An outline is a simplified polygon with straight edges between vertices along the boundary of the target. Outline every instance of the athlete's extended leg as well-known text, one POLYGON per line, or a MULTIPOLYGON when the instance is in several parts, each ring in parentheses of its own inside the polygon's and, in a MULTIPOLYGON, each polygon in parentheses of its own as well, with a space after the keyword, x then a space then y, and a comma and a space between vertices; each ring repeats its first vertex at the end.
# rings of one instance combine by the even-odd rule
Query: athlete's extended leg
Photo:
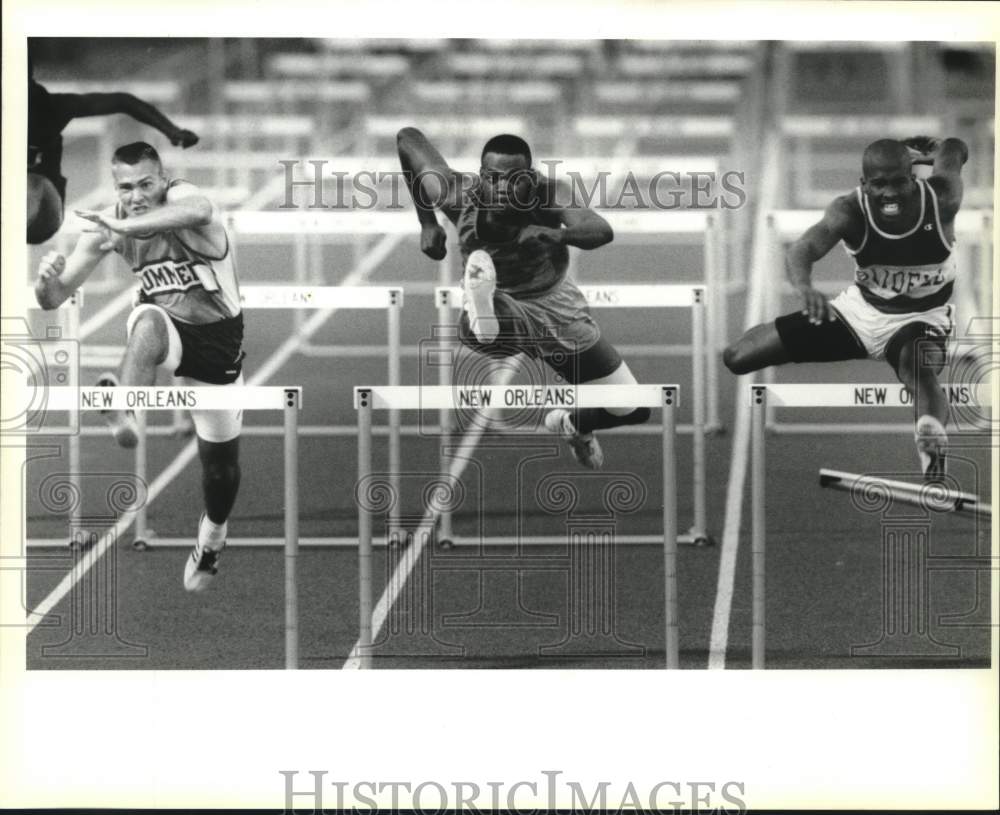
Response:
POLYGON ((202 483, 206 517, 211 523, 217 526, 224 527, 235 502, 241 479, 241 472, 239 460, 239 437, 225 442, 209 442, 201 438, 197 439, 199 455, 203 470, 202 483))
POLYGON ((940 480, 945 476, 948 438, 945 428, 950 408, 937 377, 944 365, 946 354, 943 336, 928 336, 928 326, 922 323, 912 323, 901 328, 886 345, 886 357, 899 379, 913 395, 915 411, 915 440, 924 475, 928 480, 940 480))
POLYGON ((475 250, 469 256, 463 279, 463 298, 471 332, 480 343, 487 344, 492 343, 498 336, 501 326, 494 309, 494 294, 496 290, 496 270, 491 256, 485 250, 475 250))
POLYGON ((838 312, 833 318, 817 324, 811 323, 807 315, 799 311, 777 317, 772 323, 761 324, 750 329, 732 345, 725 349, 723 359, 728 369, 734 374, 743 375, 768 367, 793 362, 826 362, 868 358, 868 352, 853 330, 838 312))
MULTIPOLYGON (((577 462, 590 469, 599 469, 603 464, 603 452, 593 432, 598 430, 647 422, 651 414, 650 408, 626 408, 584 408, 571 411, 562 409, 550 410, 545 419, 546 428, 567 438, 577 462)), ((612 345, 602 338, 586 351, 560 359, 550 357, 546 360, 566 381, 576 384, 588 384, 635 385, 637 381, 629 368, 612 345)))
POLYGON ((239 411, 194 411, 193 416, 198 432, 197 444, 202 468, 202 485, 205 510, 199 521, 197 543, 185 565, 184 584, 187 591, 201 591, 208 587, 217 572, 219 561, 228 533, 228 520, 237 496, 241 479, 241 470, 239 460, 239 436, 243 418, 239 411))
MULTIPOLYGON (((156 368, 167 360, 170 349, 170 338, 166 321, 168 318, 158 309, 148 308, 136 311, 134 319, 130 320, 129 337, 119 375, 107 372, 99 376, 97 385, 107 387, 113 387, 118 385, 144 387, 153 386, 156 378, 156 368)), ((138 442, 138 434, 134 414, 130 411, 102 411, 102 416, 119 445, 128 448, 134 448, 138 442)))
POLYGON ((734 343, 724 350, 723 361, 727 368, 736 375, 746 374, 772 366, 784 364, 791 360, 776 327, 774 322, 755 326, 747 331, 734 343))

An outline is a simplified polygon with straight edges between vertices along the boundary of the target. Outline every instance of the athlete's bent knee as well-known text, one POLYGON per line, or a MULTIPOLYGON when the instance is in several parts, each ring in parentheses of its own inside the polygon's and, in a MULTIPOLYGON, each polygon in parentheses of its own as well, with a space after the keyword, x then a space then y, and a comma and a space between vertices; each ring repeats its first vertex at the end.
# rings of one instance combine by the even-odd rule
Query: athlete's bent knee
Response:
POLYGON ((625 417, 627 418, 629 424, 637 425, 647 422, 651 416, 651 409, 647 407, 638 407, 625 417))
POLYGON ((169 353, 169 335, 165 321, 166 317, 152 309, 147 309, 138 315, 132 327, 130 342, 134 353, 155 364, 165 361, 169 353))
POLYGON ((723 353, 723 361, 728 370, 735 375, 743 375, 751 372, 752 368, 747 362, 741 351, 739 343, 725 347, 723 353))

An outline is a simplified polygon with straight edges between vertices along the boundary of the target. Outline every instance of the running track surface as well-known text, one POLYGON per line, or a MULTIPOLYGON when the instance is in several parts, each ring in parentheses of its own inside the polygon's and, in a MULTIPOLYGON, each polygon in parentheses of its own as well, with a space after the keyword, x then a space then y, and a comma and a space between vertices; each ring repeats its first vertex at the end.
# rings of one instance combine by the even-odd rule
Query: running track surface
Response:
MULTIPOLYGON (((989 569, 983 566, 990 534, 970 519, 940 516, 923 523, 855 510, 848 496, 819 489, 818 468, 915 474, 917 456, 906 434, 781 436, 768 438, 767 658, 769 668, 980 667, 989 662, 989 569), (928 557, 914 636, 885 638, 887 569, 882 536, 901 525, 926 529, 928 557)), ((657 668, 663 666, 663 558, 658 546, 618 546, 614 549, 612 596, 603 596, 606 636, 587 636, 586 623, 574 610, 574 561, 565 547, 425 549, 403 595, 391 611, 376 650, 376 667, 547 668, 657 668)), ((283 563, 281 549, 228 549, 216 584, 205 595, 187 595, 180 582, 187 549, 133 550, 126 536, 27 639, 29 669, 189 669, 280 668, 283 663, 283 563), (111 598, 112 608, 93 609, 93 597, 111 598), (116 637, 101 633, 112 618, 116 637)), ((529 533, 565 535, 566 519, 539 508, 534 491, 540 478, 555 471, 581 477, 563 445, 538 435, 528 440, 484 438, 465 470, 466 499, 454 522, 458 534, 515 535, 514 495, 523 498, 522 528, 529 533)), ((299 564, 302 668, 341 668, 358 636, 356 549, 302 549, 299 564)), ((355 535, 357 519, 351 497, 357 456, 351 435, 300 442, 300 535, 355 535)), ((384 358, 307 359, 297 355, 268 382, 304 386, 303 424, 352 424, 351 387, 385 381, 384 358)), ((700 269, 700 247, 672 242, 654 247, 621 236, 612 246, 581 256, 580 282, 693 282, 700 269)), ((281 438, 247 437, 242 446, 244 481, 230 527, 233 537, 282 535, 281 438)), ((706 667, 721 548, 680 548, 679 569, 682 667, 706 667)), ((606 472, 635 474, 648 488, 643 506, 617 520, 617 534, 656 534, 660 529, 660 464, 656 436, 621 436, 605 434, 606 472)), ((688 341, 690 322, 684 311, 595 311, 607 337, 617 345, 688 341)), ((200 507, 199 467, 194 462, 170 484, 150 509, 150 523, 159 535, 193 537, 200 507)), ((708 512, 713 535, 722 535, 732 436, 734 379, 723 372, 720 406, 728 432, 708 439, 708 512)), ((725 666, 748 667, 750 634, 749 504, 745 499, 725 666)), ((129 472, 131 458, 104 437, 83 438, 84 513, 101 513, 109 472, 129 472)), ((434 439, 403 437, 403 513, 422 513, 418 490, 438 466, 434 439)), ((337 312, 313 339, 324 344, 378 344, 385 340, 384 320, 377 313, 337 312)), ((289 312, 256 312, 247 313, 248 374, 266 359, 293 331, 289 312)), ((68 466, 63 456, 32 462, 26 478, 29 537, 65 535, 65 522, 45 514, 37 493, 43 478, 68 466)), ((373 284, 433 282, 437 272, 408 237, 367 281, 373 284)), ((69 570, 73 556, 61 548, 31 551, 25 601, 33 609, 69 570)), ((275 245, 239 248, 243 283, 289 280, 290 249, 275 245)), ((889 381, 889 370, 877 362, 782 370, 778 381, 889 381)), ((989 452, 972 438, 968 448, 956 449, 952 471, 967 490, 990 495, 989 452)), ((628 356, 639 381, 670 381, 690 391, 689 358, 628 356)), ((435 313, 429 294, 406 294, 402 342, 413 345, 428 337, 435 313)), ((690 436, 679 437, 679 525, 685 529, 692 511, 690 436)), ((335 285, 349 273, 350 248, 328 246, 323 257, 327 284, 335 285)), ((181 442, 155 437, 150 442, 150 474, 153 478, 179 453, 181 442)), ((375 558, 376 599, 398 555, 378 549, 375 558)), ((125 319, 119 317, 91 338, 97 344, 122 343, 125 319)), ((599 487, 586 481, 578 513, 600 512, 599 487)), ((739 332, 744 308, 742 293, 729 298, 729 336, 739 332)), ((403 358, 403 384, 418 382, 417 359, 403 358)), ((246 423, 275 423, 278 417, 250 413, 246 423)), ((92 296, 84 314, 93 314, 108 298, 92 296)), ((385 439, 376 439, 376 462, 385 461, 385 439)), ((886 420, 887 414, 855 415, 850 420, 886 420)), ((844 267, 832 262, 827 274, 843 276, 844 267)), ((32 443, 39 451, 58 439, 32 443)), ((691 418, 688 399, 679 419, 691 418)))

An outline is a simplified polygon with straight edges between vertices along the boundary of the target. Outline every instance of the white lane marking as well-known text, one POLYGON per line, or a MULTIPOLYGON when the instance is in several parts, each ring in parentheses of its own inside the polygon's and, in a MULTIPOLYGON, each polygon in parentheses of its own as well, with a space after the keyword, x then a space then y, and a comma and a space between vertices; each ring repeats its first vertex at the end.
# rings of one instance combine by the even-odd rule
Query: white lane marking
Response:
MULTIPOLYGON (((120 536, 130 528, 136 518, 133 512, 127 512, 85 555, 76 562, 73 568, 33 611, 27 613, 29 635, 110 548, 120 536)), ((248 385, 262 384, 290 359, 302 341, 309 339, 338 309, 330 308, 315 312, 303 325, 299 333, 285 341, 248 381, 248 385)), ((357 285, 369 276, 402 239, 402 235, 392 234, 385 236, 344 280, 340 285, 357 285)), ((192 440, 150 485, 147 495, 147 505, 177 477, 197 453, 197 441, 192 440)))
MULTIPOLYGON (((425 540, 434 529, 439 511, 432 507, 427 512, 416 529, 413 542, 405 549, 372 614, 372 640, 376 641, 391 608, 399 597, 423 550, 425 540)), ((458 449, 453 455, 448 475, 455 480, 460 478, 488 422, 478 423, 466 432, 458 449)), ((343 667, 344 671, 360 669, 359 641, 355 643, 343 667)), ((495 384, 507 385, 517 371, 516 365, 504 368, 498 376, 495 384)), ((495 407, 482 413, 487 418, 497 412, 495 407)))
MULTIPOLYGON (((727 492, 726 510, 709 649, 708 669, 724 669, 725 665, 735 580, 744 490, 748 466, 750 433, 750 407, 747 386, 753 382, 754 374, 737 377, 735 423, 727 492)), ((771 259, 768 243, 769 230, 767 217, 776 200, 779 164, 778 135, 770 131, 765 142, 769 145, 763 161, 761 195, 755 220, 753 265, 744 320, 744 332, 764 320, 764 293, 769 281, 771 259)))
POLYGON ((135 293, 132 288, 128 288, 115 297, 94 315, 80 326, 78 340, 81 342, 109 321, 116 315, 127 308, 132 301, 135 293))

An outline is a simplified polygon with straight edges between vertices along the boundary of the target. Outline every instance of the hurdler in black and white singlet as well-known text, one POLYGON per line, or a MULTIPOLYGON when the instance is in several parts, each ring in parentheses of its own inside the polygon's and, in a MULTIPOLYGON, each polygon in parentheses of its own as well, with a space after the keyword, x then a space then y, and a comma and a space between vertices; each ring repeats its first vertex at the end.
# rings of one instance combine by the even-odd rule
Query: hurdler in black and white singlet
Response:
MULTIPOLYGON (((239 286, 228 233, 225 234, 225 247, 221 253, 206 247, 204 238, 191 229, 177 229, 156 233, 124 237, 116 250, 130 266, 139 286, 138 303, 158 306, 167 312, 179 337, 182 353, 174 374, 213 384, 227 384, 235 382, 242 372, 244 327, 239 286)), ((118 217, 124 217, 120 206, 117 210, 118 217)))
POLYGON ((918 179, 920 194, 920 217, 912 228, 900 234, 887 233, 877 226, 867 200, 859 187, 856 191, 865 220, 865 232, 860 246, 854 249, 845 243, 845 247, 856 263, 855 283, 865 301, 879 311, 888 314, 919 313, 944 305, 950 300, 956 275, 956 265, 953 253, 955 242, 949 240, 941 224, 939 206, 934 189, 924 180, 918 179))
MULTIPOLYGON (((139 301, 163 307, 176 321, 192 324, 205 324, 235 317, 241 313, 239 286, 228 234, 225 247, 220 255, 203 249, 204 239, 192 230, 177 229, 148 235, 125 236, 117 250, 129 265, 139 285, 139 301)), ((116 217, 125 217, 119 205, 116 217)))

